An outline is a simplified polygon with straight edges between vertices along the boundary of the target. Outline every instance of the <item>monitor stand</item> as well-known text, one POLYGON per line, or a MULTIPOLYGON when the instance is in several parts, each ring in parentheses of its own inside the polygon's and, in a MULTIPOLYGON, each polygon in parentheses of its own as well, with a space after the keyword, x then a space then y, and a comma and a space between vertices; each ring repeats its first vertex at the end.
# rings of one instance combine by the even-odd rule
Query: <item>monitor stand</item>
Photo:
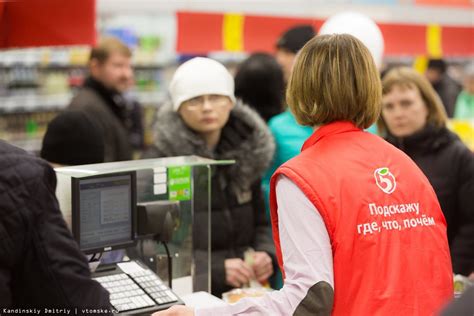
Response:
POLYGON ((98 259, 97 261, 89 262, 88 263, 90 272, 93 273, 95 272, 100 264, 100 262, 98 259))
POLYGON ((99 264, 97 268, 95 269, 94 273, 100 273, 110 271, 114 271, 117 267, 118 266, 114 263, 110 264, 99 264))

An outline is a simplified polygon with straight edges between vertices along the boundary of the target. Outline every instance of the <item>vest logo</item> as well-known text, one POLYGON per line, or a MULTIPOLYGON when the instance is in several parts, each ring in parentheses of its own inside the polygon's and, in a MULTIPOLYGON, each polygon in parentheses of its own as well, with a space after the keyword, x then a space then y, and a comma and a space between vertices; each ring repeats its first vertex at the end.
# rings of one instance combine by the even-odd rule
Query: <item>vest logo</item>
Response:
POLYGON ((395 178, 392 173, 391 173, 387 167, 381 167, 383 168, 379 168, 374 171, 374 177, 376 181, 377 186, 384 192, 388 194, 390 194, 395 191, 396 187, 396 182, 395 178))

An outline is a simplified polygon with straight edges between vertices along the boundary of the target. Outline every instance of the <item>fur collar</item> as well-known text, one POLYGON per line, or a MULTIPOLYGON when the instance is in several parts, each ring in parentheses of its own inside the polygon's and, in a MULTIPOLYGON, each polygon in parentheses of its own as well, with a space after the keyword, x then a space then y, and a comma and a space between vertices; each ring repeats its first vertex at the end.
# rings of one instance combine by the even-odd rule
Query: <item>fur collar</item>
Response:
POLYGON ((237 103, 231 113, 229 120, 222 130, 221 139, 214 152, 208 149, 203 139, 196 133, 187 127, 179 116, 177 112, 173 111, 171 104, 165 104, 158 109, 154 129, 154 144, 159 156, 164 157, 187 155, 195 155, 215 159, 232 159, 237 162, 233 165, 225 168, 231 185, 241 190, 248 190, 253 183, 261 177, 270 164, 275 150, 275 145, 271 133, 263 120, 256 112, 246 105, 237 103))

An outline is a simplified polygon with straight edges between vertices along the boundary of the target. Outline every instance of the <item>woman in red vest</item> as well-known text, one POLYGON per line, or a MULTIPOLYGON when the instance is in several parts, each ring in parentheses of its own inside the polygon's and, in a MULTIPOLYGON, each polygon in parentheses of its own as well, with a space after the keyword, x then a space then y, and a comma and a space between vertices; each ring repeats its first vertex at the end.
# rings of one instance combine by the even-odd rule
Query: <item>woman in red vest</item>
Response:
POLYGON ((285 277, 284 288, 259 298, 246 298, 233 305, 192 310, 186 307, 175 307, 158 315, 401 315, 434 315, 453 295, 452 272, 446 233, 446 223, 435 194, 427 179, 416 165, 402 152, 378 137, 362 130, 373 124, 379 116, 382 90, 378 73, 368 49, 353 36, 345 34, 318 36, 309 41, 299 53, 287 90, 287 102, 300 124, 315 127, 315 132, 305 143, 300 154, 277 169, 272 178, 270 198, 274 239, 280 266, 285 277))

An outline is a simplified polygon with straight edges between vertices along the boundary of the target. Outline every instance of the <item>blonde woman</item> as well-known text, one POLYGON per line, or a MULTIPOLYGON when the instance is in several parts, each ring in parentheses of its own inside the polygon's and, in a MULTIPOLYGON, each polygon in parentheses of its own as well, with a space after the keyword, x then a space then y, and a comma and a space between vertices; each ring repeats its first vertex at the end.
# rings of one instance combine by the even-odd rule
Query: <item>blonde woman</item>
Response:
POLYGON ((407 154, 420 168, 428 178, 436 193, 447 222, 447 233, 450 247, 454 273, 467 276, 474 275, 474 207, 473 201, 474 191, 474 155, 461 141, 458 136, 446 128, 447 117, 440 99, 428 81, 412 68, 394 68, 386 74, 383 80, 382 114, 378 124, 379 130, 389 142, 407 154))
MULTIPOLYGON (((452 273, 446 234, 446 224, 432 187, 422 173, 408 157, 380 138, 362 130, 375 122, 380 112, 381 84, 374 62, 367 48, 352 35, 320 35, 308 42, 299 53, 288 87, 287 100, 292 111, 301 124, 314 127, 315 132, 305 143, 300 154, 277 169, 271 180, 271 206, 274 240, 280 265, 285 277, 283 289, 259 298, 244 299, 233 305, 216 308, 195 309, 197 315, 431 315, 453 296, 452 273)), ((176 307, 159 315, 193 315, 194 310, 184 307, 176 307)))

